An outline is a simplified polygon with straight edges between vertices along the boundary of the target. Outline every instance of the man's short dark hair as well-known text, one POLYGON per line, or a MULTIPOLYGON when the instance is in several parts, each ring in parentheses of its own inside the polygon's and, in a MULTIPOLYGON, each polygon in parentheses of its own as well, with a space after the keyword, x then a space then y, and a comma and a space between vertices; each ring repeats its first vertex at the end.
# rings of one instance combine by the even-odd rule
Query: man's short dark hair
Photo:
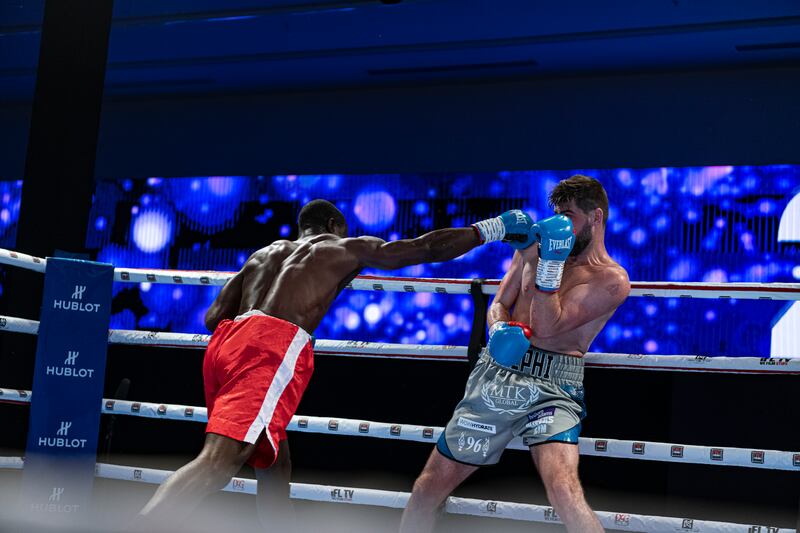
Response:
POLYGON ((307 203, 300 211, 298 218, 298 226, 301 231, 307 229, 311 228, 327 230, 328 221, 333 218, 336 223, 342 225, 346 224, 344 216, 338 208, 332 203, 323 199, 316 199, 307 203))
POLYGON ((549 195, 548 204, 554 208, 560 205, 574 200, 577 207, 586 213, 598 208, 602 209, 603 213, 603 224, 607 222, 609 214, 609 204, 607 194, 601 183, 596 179, 583 175, 578 174, 561 181, 556 186, 549 195))

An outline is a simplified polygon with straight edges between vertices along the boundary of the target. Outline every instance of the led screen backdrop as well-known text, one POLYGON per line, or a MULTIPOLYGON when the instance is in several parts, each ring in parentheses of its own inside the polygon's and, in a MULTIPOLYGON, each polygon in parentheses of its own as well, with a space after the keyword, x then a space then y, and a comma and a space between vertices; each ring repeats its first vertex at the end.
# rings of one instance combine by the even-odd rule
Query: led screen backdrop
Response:
MULTIPOLYGON (((22 185, 22 180, 0 180, 0 248, 10 249, 14 249, 21 201, 22 185)), ((0 275, 0 296, 2 296, 5 283, 5 270, 10 267, 4 267, 0 275)))
MULTIPOLYGON (((295 217, 302 203, 314 198, 329 198, 344 212, 353 235, 373 234, 388 240, 412 237, 438 227, 462 226, 511 208, 523 208, 536 219, 551 215, 545 198, 557 181, 578 172, 599 178, 608 190, 611 204, 606 246, 613 257, 627 269, 633 281, 786 282, 800 280, 800 258, 795 241, 800 241, 800 223, 787 224, 800 208, 800 200, 789 203, 800 191, 800 166, 720 167, 507 172, 487 174, 242 176, 130 179, 98 182, 87 245, 97 251, 97 259, 120 266, 237 271, 252 251, 278 238, 295 238, 295 217)), ((770 356, 771 329, 781 318, 792 317, 785 302, 630 298, 617 312, 591 348, 596 351, 637 353, 770 356)), ((371 340, 391 342, 464 345, 468 341, 472 304, 466 296, 344 291, 316 333, 318 338, 371 340)), ((219 289, 165 285, 115 285, 112 327, 204 333, 203 314, 219 289)), ((420 277, 500 278, 510 262, 511 248, 493 243, 452 262, 411 267, 389 274, 420 277)))

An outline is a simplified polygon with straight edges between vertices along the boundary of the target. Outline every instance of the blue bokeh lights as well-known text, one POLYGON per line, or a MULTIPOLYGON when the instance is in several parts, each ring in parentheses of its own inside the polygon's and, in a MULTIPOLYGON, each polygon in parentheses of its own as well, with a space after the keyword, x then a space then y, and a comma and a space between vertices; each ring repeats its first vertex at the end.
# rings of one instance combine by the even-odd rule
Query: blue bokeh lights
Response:
MULTIPOLYGON (((800 279, 800 254, 792 236, 779 243, 778 228, 786 227, 787 207, 800 190, 800 166, 779 165, 758 167, 717 167, 548 171, 508 171, 486 174, 384 175, 302 175, 128 179, 98 183, 86 244, 97 250, 97 258, 121 266, 237 271, 251 252, 273 240, 296 237, 295 218, 303 202, 316 198, 331 199, 343 212, 353 235, 373 234, 388 240, 413 237, 433 228, 464 225, 514 207, 524 209, 537 220, 551 214, 546 195, 559 180, 579 172, 599 178, 607 188, 611 204, 606 243, 610 253, 637 281, 790 282, 800 279)), ((758 301, 630 298, 617 312, 592 346, 596 352, 727 355, 769 355, 771 322, 785 306, 782 302, 758 301)), ((350 339, 432 344, 467 344, 473 306, 468 296, 344 291, 316 332, 317 338, 350 339)), ((204 332, 203 314, 220 289, 196 287, 116 285, 114 309, 122 309, 112 317, 112 327, 204 332)), ((363 273, 417 277, 498 278, 508 268, 512 250, 499 243, 479 248, 452 262, 409 267, 392 273, 369 271, 363 273)), ((0 210, 0 230, 5 221, 0 210)))
POLYGON ((21 203, 22 183, 21 179, 13 181, 0 181, 0 246, 7 248, 12 248, 15 241, 17 224, 19 217, 19 212, 21 203))
POLYGON ((169 243, 171 239, 172 229, 173 224, 170 216, 162 211, 148 210, 137 215, 132 226, 132 239, 138 249, 145 253, 153 253, 163 250, 169 243))
POLYGON ((395 199, 390 193, 384 190, 379 190, 375 191, 367 191, 359 193, 356 197, 354 203, 353 212, 360 222, 367 228, 374 231, 381 231, 387 228, 393 223, 397 209, 395 199))

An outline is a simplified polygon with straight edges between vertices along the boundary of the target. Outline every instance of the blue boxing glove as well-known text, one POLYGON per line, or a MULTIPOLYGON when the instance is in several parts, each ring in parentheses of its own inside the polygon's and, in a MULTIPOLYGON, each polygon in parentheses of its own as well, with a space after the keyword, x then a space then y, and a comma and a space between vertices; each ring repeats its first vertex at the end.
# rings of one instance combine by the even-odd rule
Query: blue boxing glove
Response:
POLYGON ((512 367, 519 364, 526 352, 531 346, 529 340, 532 334, 532 330, 524 323, 514 321, 508 322, 499 321, 494 323, 490 329, 489 334, 488 349, 491 356, 497 364, 506 367, 512 367))
POLYGON ((575 232, 571 221, 566 215, 556 215, 535 223, 532 227, 531 232, 540 246, 535 285, 537 289, 547 292, 553 292, 559 289, 565 263, 574 245, 575 239, 575 232))
POLYGON ((482 244, 497 241, 502 241, 507 243, 515 249, 523 249, 529 247, 534 241, 534 236, 529 232, 534 223, 528 214, 520 210, 509 210, 500 215, 500 216, 478 222, 472 225, 478 233, 482 244))

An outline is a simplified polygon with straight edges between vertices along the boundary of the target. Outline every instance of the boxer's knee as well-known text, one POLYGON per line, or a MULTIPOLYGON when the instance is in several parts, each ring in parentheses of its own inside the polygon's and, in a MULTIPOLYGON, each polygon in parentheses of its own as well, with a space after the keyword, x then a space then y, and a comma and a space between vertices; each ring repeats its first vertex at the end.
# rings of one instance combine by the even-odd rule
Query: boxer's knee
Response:
POLYGON ((203 482, 209 489, 218 490, 225 486, 238 471, 242 465, 228 457, 221 455, 201 455, 195 461, 204 473, 203 482))
POLYGON ((579 504, 583 503, 584 499, 583 492, 579 479, 575 476, 568 474, 552 477, 546 485, 547 496, 551 504, 559 514, 562 514, 571 508, 575 508, 579 504))
POLYGON ((449 487, 444 485, 441 477, 435 472, 430 469, 424 469, 415 481, 413 488, 412 495, 418 508, 423 507, 431 509, 436 509, 441 505, 450 493, 449 487))
POLYGON ((215 440, 207 442, 200 454, 195 461, 206 474, 206 482, 212 487, 222 488, 240 469, 249 456, 252 449, 251 445, 244 446, 230 438, 225 441, 215 440))

